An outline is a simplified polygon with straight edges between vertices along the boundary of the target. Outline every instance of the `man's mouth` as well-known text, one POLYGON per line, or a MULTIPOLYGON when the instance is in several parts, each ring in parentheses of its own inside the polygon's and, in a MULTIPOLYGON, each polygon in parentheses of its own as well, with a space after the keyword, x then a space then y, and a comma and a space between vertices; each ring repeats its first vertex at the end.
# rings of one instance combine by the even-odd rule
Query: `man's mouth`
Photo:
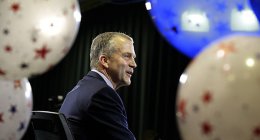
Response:
POLYGON ((133 73, 132 71, 126 71, 127 74, 131 76, 130 77, 134 74, 133 73))

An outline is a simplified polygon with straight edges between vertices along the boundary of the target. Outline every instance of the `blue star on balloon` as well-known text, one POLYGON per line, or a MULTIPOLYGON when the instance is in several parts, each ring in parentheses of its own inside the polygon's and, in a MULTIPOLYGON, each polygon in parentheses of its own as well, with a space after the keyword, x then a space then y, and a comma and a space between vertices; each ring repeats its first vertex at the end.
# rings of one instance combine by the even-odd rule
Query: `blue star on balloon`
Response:
POLYGON ((16 105, 12 105, 11 104, 10 109, 9 111, 14 114, 15 112, 16 114, 17 110, 16 105))
POLYGON ((242 11, 244 8, 245 7, 241 4, 237 4, 237 7, 238 11, 242 11))
POLYGON ((25 127, 25 123, 24 122, 20 122, 20 127, 19 125, 18 131, 22 131, 25 127))

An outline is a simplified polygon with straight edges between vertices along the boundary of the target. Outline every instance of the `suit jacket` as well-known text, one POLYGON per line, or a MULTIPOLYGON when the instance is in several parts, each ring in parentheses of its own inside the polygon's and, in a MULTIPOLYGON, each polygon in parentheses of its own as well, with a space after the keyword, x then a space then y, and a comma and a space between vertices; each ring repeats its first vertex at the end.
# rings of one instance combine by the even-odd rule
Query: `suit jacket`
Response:
POLYGON ((135 138, 131 131, 128 128, 127 117, 123 102, 118 94, 115 90, 108 86, 102 77, 96 72, 90 71, 87 75, 80 80, 77 84, 67 95, 61 107, 59 112, 64 114, 68 120, 69 125, 76 140, 135 140, 135 138))

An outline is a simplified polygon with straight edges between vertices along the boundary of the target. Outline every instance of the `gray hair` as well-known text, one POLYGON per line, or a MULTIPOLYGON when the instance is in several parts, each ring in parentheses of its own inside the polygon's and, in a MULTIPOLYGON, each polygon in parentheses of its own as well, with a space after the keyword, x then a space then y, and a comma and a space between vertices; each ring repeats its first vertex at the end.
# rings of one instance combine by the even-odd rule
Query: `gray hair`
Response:
POLYGON ((107 55, 109 58, 115 51, 114 47, 115 43, 113 40, 115 38, 113 37, 120 36, 127 39, 132 42, 133 42, 133 39, 129 36, 123 33, 117 32, 106 32, 98 35, 94 38, 91 45, 90 54, 90 67, 91 69, 96 68, 98 63, 99 57, 102 54, 107 55))

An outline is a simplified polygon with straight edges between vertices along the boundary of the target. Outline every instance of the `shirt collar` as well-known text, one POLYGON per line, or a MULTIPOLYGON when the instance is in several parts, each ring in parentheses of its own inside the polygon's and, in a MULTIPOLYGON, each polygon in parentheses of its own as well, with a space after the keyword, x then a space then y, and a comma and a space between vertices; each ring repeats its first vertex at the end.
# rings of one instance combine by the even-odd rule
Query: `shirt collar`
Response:
POLYGON ((97 73, 105 80, 106 84, 112 88, 113 89, 114 89, 111 81, 102 73, 95 69, 90 70, 93 71, 97 73))

